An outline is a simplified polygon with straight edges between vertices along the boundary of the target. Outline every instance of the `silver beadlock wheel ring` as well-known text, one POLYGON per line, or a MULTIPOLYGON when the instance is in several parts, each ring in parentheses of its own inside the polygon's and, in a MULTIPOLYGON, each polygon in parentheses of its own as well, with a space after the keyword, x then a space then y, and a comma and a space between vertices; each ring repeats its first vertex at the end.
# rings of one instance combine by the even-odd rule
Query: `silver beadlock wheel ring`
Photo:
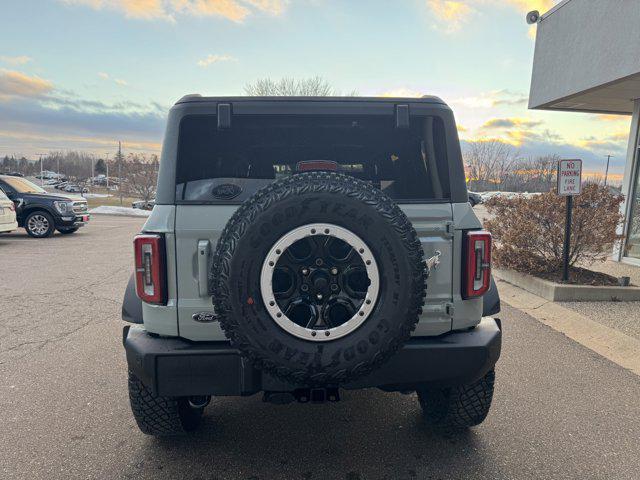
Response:
POLYGON ((266 309, 273 320, 285 331, 301 339, 317 342, 325 342, 344 337, 354 331, 364 323, 373 311, 377 301, 380 287, 380 277, 377 263, 373 254, 365 242, 359 237, 348 229, 333 224, 315 223, 299 227, 282 236, 272 247, 265 259, 262 266, 260 281, 261 295, 266 309), (358 306, 353 316, 338 326, 330 328, 306 328, 296 323, 283 312, 274 292, 273 283, 274 273, 280 259, 294 243, 306 238, 316 236, 324 236, 338 239, 346 243, 359 257, 366 272, 369 282, 361 302, 358 306))

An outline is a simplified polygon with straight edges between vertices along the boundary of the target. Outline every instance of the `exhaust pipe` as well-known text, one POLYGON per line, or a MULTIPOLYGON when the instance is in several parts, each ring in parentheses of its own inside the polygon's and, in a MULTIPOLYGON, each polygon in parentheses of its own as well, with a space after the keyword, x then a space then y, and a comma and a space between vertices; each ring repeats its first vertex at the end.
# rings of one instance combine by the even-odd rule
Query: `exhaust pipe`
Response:
POLYGON ((188 402, 190 407, 195 409, 199 409, 204 408, 209 404, 211 400, 211 396, 192 396, 188 398, 188 402))

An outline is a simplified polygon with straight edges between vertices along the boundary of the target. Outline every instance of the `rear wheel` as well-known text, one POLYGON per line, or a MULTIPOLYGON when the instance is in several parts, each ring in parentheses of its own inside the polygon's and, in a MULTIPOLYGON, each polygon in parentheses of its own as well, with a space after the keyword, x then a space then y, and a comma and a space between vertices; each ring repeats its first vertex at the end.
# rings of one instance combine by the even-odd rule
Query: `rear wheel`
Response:
POLYGON ((79 227, 74 227, 70 228, 59 228, 57 229, 59 233, 64 234, 72 234, 78 231, 79 227))
POLYGON ((131 409, 140 430, 147 435, 160 436, 169 436, 184 435, 197 429, 201 422, 204 407, 196 407, 192 405, 187 397, 170 397, 154 395, 133 373, 129 372, 128 386, 131 409))
POLYGON ((36 211, 29 214, 25 220, 24 226, 28 235, 34 238, 45 238, 53 235, 55 228, 53 217, 48 213, 44 211, 36 211))
POLYGON ((491 370, 482 378, 470 384, 455 387, 441 388, 424 388, 417 391, 419 401, 423 411, 425 423, 430 426, 445 430, 459 430, 474 426, 483 422, 487 416, 491 405, 494 389, 495 371, 491 370))

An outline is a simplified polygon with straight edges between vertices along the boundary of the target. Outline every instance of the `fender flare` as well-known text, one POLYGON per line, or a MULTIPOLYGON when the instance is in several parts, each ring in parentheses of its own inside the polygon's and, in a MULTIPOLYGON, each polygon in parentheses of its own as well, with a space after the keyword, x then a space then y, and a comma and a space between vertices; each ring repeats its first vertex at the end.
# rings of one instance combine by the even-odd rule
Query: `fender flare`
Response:
POLYGON ((491 284, 489 289, 483 297, 483 317, 492 316, 497 314, 500 312, 501 308, 499 293, 495 282, 493 276, 491 276, 491 284))
POLYGON ((124 295, 121 312, 122 320, 126 322, 137 324, 143 324, 142 302, 136 293, 135 281, 134 274, 132 273, 128 282, 124 295))

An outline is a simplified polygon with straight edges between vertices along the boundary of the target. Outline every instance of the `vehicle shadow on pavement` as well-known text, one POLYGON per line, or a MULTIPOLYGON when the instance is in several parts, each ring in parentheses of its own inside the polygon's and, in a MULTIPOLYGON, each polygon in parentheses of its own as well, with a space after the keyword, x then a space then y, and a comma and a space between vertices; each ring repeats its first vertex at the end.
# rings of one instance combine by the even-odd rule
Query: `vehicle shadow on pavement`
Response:
POLYGON ((462 477, 469 473, 500 477, 495 460, 491 460, 492 453, 487 451, 477 429, 459 433, 438 433, 424 426, 416 396, 386 393, 376 390, 344 393, 341 403, 318 405, 308 404, 272 405, 262 403, 259 396, 241 399, 215 399, 205 413, 204 423, 196 435, 169 439, 146 438, 138 455, 145 459, 128 474, 142 477, 153 472, 155 478, 221 479, 226 478, 345 478, 351 480, 370 478, 415 478, 449 476, 457 470, 462 477))

